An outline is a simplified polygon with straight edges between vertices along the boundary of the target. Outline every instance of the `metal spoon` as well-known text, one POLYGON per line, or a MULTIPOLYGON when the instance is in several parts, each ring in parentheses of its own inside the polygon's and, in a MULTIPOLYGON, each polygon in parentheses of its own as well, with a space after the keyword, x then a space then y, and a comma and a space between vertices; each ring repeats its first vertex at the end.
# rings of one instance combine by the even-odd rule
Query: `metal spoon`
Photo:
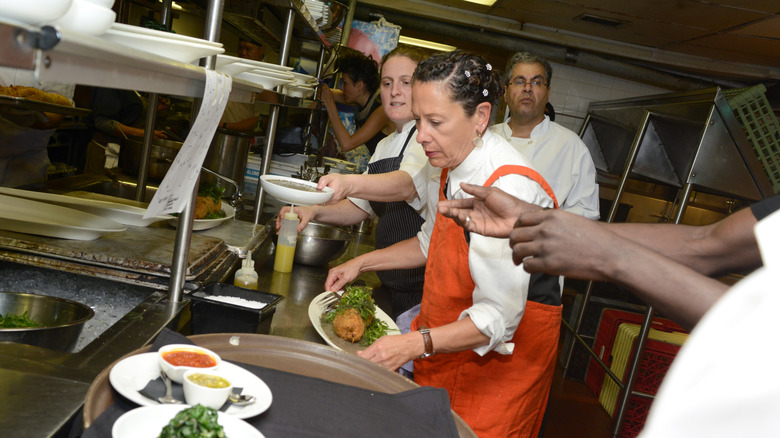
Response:
POLYGON ((163 370, 160 370, 160 374, 166 388, 166 392, 165 396, 157 398, 159 402, 165 404, 181 404, 182 402, 172 396, 172 389, 171 380, 163 370))
POLYGON ((238 394, 232 391, 229 395, 229 399, 232 403, 234 405, 238 406, 242 406, 250 404, 255 402, 256 398, 255 396, 238 394))

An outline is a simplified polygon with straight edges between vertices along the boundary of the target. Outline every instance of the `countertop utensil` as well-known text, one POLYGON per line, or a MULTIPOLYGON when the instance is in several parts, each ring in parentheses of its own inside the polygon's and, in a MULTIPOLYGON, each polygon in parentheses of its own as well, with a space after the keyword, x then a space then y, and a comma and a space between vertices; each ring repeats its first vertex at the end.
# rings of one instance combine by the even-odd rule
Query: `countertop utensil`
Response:
POLYGON ((161 368, 160 375, 165 385, 166 391, 165 396, 158 398, 158 401, 163 404, 181 404, 182 402, 172 396, 172 389, 171 380, 165 372, 161 368))

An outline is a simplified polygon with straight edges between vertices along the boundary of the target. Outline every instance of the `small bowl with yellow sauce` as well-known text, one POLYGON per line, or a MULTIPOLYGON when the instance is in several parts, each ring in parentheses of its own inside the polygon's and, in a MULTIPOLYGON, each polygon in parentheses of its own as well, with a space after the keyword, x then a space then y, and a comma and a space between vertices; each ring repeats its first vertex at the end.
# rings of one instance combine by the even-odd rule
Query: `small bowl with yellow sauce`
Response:
POLYGON ((212 370, 190 370, 184 373, 183 380, 183 389, 186 403, 189 405, 194 405, 198 404, 215 409, 220 409, 227 400, 232 390, 232 385, 228 377, 223 373, 212 370))

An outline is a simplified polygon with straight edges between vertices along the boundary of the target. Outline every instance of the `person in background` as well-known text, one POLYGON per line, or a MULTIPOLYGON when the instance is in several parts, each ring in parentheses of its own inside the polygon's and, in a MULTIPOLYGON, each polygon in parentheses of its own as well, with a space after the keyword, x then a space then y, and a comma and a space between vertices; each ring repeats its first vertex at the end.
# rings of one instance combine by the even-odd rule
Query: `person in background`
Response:
POLYGON ((780 306, 780 295, 776 286, 780 280, 780 196, 773 196, 736 212, 713 224, 702 226, 667 224, 604 223, 590 221, 563 211, 541 210, 501 191, 474 186, 463 186, 474 198, 441 203, 440 212, 455 219, 467 229, 495 236, 509 235, 515 262, 530 272, 543 272, 575 278, 616 282, 692 332, 667 373, 656 395, 640 438, 678 438, 697 436, 724 438, 738 436, 771 437, 780 435, 780 421, 774 413, 780 408, 780 382, 775 369, 780 356, 772 342, 776 309, 780 306), (731 287, 708 275, 759 268, 731 287))
POLYGON ((519 52, 512 55, 508 62, 504 77, 506 88, 505 100, 511 117, 502 123, 491 126, 491 131, 501 136, 511 143, 516 149, 527 156, 542 175, 550 184, 557 197, 561 209, 575 213, 591 219, 599 219, 599 194, 594 163, 587 148, 577 134, 551 120, 550 116, 545 115, 545 109, 549 102, 552 73, 552 66, 542 57, 529 52, 519 52))
MULTIPOLYGON (((44 182, 50 165, 47 148, 51 136, 64 119, 62 114, 46 112, 11 109, 4 107, 0 115, 0 186, 15 187, 44 182)), ((34 71, 0 67, 0 85, 8 87, 12 85, 30 87, 64 96, 72 102, 75 86, 48 82, 40 82, 34 76, 34 71)))
MULTIPOLYGON (((529 276, 521 269, 514 269, 507 240, 465 233, 453 220, 431 213, 416 237, 360 256, 330 270, 325 286, 326 290, 338 290, 364 271, 427 266, 420 314, 413 320, 411 332, 383 337, 357 355, 393 370, 414 358, 414 379, 417 384, 447 388, 453 408, 480 437, 537 436, 553 376, 561 316, 560 297, 536 297, 528 290, 529 276), (534 300, 557 299, 557 304, 549 305, 534 300)), ((429 159, 424 171, 429 177, 425 195, 430 213, 435 211, 439 200, 459 199, 466 195, 460 188, 460 181, 499 187, 540 207, 555 207, 554 194, 528 160, 503 139, 487 130, 492 105, 504 90, 500 76, 482 57, 459 51, 434 55, 420 63, 415 71, 412 88, 412 103, 418 131, 417 138, 429 159)))
POLYGON ((326 84, 322 84, 322 90, 321 99, 327 111, 328 116, 337 141, 346 158, 357 164, 364 162, 375 152, 377 144, 386 136, 385 130, 391 123, 381 106, 381 100, 379 94, 379 73, 376 61, 353 49, 341 47, 339 57, 339 70, 342 82, 341 90, 333 90, 326 84), (354 134, 350 134, 339 117, 337 103, 343 103, 357 106, 355 113, 355 124, 357 129, 354 134), (362 150, 363 144, 367 150, 362 150))
MULTIPOLYGON (((421 49, 407 46, 400 46, 383 56, 380 84, 381 99, 384 112, 396 126, 396 131, 380 141, 369 163, 366 174, 374 175, 398 170, 404 157, 409 154, 416 154, 415 167, 410 172, 417 173, 427 160, 421 147, 415 139, 416 129, 412 112, 411 84, 415 66, 427 56, 421 49)), ((379 217, 375 233, 376 248, 380 249, 415 236, 424 222, 425 211, 417 211, 404 202, 376 202, 354 198, 342 200, 336 204, 294 208, 300 217, 299 232, 312 220, 343 226, 356 224, 374 215, 379 217)), ((391 297, 393 318, 420 302, 422 297, 424 274, 424 266, 419 268, 378 271, 377 275, 382 283, 382 288, 374 293, 389 291, 391 297)), ((277 219, 277 230, 280 226, 281 218, 291 207, 283 207, 277 219)))
MULTIPOLYGON (((244 133, 251 134, 256 131, 260 119, 260 115, 255 109, 255 105, 251 103, 237 102, 228 102, 222 116, 220 123, 221 128, 244 133)), ((257 61, 263 61, 265 58, 265 49, 263 45, 258 42, 240 38, 239 40, 237 54, 241 58, 257 61)))

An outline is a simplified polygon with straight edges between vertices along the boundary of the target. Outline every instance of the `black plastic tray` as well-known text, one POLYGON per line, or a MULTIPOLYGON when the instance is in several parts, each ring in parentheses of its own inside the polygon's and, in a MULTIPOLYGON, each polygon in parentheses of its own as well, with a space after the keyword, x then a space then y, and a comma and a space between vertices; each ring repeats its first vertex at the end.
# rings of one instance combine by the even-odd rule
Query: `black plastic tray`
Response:
POLYGON ((231 285, 219 283, 212 283, 192 292, 189 296, 191 300, 192 334, 223 333, 246 333, 269 334, 270 325, 278 303, 284 298, 280 295, 261 291, 246 289, 231 285), (261 309, 254 309, 208 299, 209 295, 231 296, 261 302, 267 305, 261 309))

